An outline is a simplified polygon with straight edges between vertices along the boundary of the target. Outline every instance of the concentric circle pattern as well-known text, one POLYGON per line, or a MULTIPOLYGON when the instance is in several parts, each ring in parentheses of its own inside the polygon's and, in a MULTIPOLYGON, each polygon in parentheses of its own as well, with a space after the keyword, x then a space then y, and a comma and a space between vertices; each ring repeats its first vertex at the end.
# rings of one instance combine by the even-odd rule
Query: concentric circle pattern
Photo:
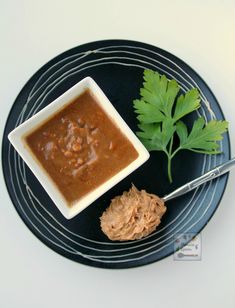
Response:
POLYGON ((172 253, 174 249, 174 238, 176 234, 189 233, 196 234, 203 228, 213 214, 219 203, 227 182, 227 174, 200 187, 187 195, 171 201, 167 204, 168 209, 159 229, 148 237, 139 241, 118 243, 109 241, 102 233, 99 226, 99 218, 102 212, 109 204, 110 199, 128 189, 132 182, 138 187, 161 196, 228 159, 230 155, 229 139, 227 135, 220 144, 223 154, 214 156, 201 155, 183 151, 175 160, 173 169, 174 185, 169 185, 166 178, 165 169, 166 162, 164 156, 160 153, 152 153, 149 161, 128 177, 100 198, 75 218, 68 221, 61 215, 34 176, 7 140, 7 136, 10 131, 36 113, 69 88, 86 76, 94 78, 104 91, 130 127, 136 132, 137 126, 132 106, 132 100, 139 96, 139 89, 142 83, 143 70, 147 68, 156 70, 170 78, 177 79, 183 93, 193 87, 199 88, 201 94, 202 106, 198 112, 186 119, 191 126, 194 117, 203 116, 208 121, 215 118, 223 120, 223 115, 215 98, 203 80, 186 64, 174 56, 158 48, 138 42, 118 40, 110 40, 91 43, 74 48, 56 57, 40 69, 27 83, 15 101, 7 121, 3 142, 3 168, 7 187, 13 203, 22 219, 33 233, 43 242, 57 252, 75 261, 94 266, 112 268, 124 268, 144 265, 158 260, 172 253))

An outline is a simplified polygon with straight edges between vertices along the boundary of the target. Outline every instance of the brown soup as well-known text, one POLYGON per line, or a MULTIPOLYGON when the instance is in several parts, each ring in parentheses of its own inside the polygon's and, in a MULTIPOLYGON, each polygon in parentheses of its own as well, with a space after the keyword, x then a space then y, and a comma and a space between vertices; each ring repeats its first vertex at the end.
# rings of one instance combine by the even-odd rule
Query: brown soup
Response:
POLYGON ((71 205, 85 195, 93 190, 116 174, 128 165, 138 157, 138 153, 135 148, 100 106, 90 91, 88 89, 34 131, 25 138, 27 144, 40 163, 64 196, 68 203, 71 205))

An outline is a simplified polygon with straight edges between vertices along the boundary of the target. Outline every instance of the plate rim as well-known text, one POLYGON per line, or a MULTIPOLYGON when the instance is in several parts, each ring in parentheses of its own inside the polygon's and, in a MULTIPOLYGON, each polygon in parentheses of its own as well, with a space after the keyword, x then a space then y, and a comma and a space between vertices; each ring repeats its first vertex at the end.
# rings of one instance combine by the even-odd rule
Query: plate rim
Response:
MULTIPOLYGON (((46 66, 49 66, 54 61, 80 47, 84 48, 90 45, 96 44, 109 43, 124 43, 127 45, 137 44, 138 45, 133 47, 143 46, 150 47, 173 57, 182 64, 186 65, 197 78, 203 82, 210 94, 213 98, 216 103, 218 109, 221 114, 222 118, 226 119, 223 111, 215 95, 211 89, 202 77, 195 71, 193 67, 183 60, 171 52, 154 45, 144 42, 134 40, 120 39, 106 39, 102 40, 97 40, 78 45, 73 47, 58 54, 45 63, 38 69, 33 74, 33 75, 27 79, 23 86, 14 100, 6 118, 2 135, 1 150, 2 165, 3 177, 6 188, 11 201, 16 211, 25 225, 36 237, 41 243, 45 245, 51 250, 55 253, 75 262, 86 266, 90 266, 98 268, 111 269, 126 269, 146 266, 151 264, 156 263, 172 255, 175 252, 170 252, 161 257, 156 260, 151 260, 147 259, 144 263, 139 264, 139 261, 130 264, 128 260, 127 262, 129 265, 125 266, 126 262, 116 264, 114 263, 109 266, 109 263, 102 263, 98 261, 95 261, 84 258, 81 262, 72 258, 61 250, 60 253, 58 247, 54 250, 54 245, 42 239, 36 231, 30 224, 29 220, 25 218, 14 203, 13 198, 10 193, 10 189, 7 184, 7 173, 6 168, 3 161, 4 151, 4 142, 7 137, 6 133, 7 127, 6 127, 9 120, 13 111, 15 103, 21 95, 23 91, 27 88, 29 83, 33 81, 40 73, 40 71, 44 71, 46 66)), ((219 206, 224 195, 227 185, 229 177, 229 172, 223 176, 225 180, 223 189, 221 194, 216 205, 213 209, 210 216, 196 234, 202 233, 201 232, 213 217, 219 206)), ((230 160, 231 158, 231 142, 230 133, 228 130, 227 134, 228 142, 228 154, 230 160)), ((184 244, 185 246, 190 240, 184 244)))

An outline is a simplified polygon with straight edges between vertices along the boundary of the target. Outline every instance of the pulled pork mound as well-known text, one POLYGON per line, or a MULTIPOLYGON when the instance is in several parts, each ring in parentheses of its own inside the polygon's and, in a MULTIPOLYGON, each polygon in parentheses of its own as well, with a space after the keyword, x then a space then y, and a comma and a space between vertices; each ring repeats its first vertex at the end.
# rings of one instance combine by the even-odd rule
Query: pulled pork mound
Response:
POLYGON ((140 239, 152 233, 160 223, 163 215, 166 211, 166 207, 163 200, 154 194, 150 194, 143 190, 140 191, 133 185, 129 191, 124 193, 120 196, 115 197, 111 202, 110 206, 103 213, 100 218, 102 231, 106 234, 109 239, 115 241, 123 241, 140 239))

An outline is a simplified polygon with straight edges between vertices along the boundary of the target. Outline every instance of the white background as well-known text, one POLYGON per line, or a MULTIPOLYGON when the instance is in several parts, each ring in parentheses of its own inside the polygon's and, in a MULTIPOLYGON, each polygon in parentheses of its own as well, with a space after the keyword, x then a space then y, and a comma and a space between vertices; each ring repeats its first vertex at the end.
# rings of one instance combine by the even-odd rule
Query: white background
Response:
MULTIPOLYGON (((80 44, 96 40, 118 38, 137 40, 152 44, 167 50, 181 58, 194 68, 206 81, 218 99, 230 124, 231 147, 234 154, 235 114, 235 1, 199 0, 171 1, 145 0, 104 0, 94 1, 83 0, 66 1, 34 0, 22 1, 0 0, 0 129, 2 134, 7 115, 14 100, 22 87, 35 71, 57 54, 80 44)), ((26 227, 17 214, 8 196, 1 173, 0 182, 0 308, 15 307, 84 307, 136 307, 172 307, 176 308, 192 307, 223 307, 230 308, 235 307, 235 247, 234 243, 235 223, 235 193, 234 186, 235 170, 231 173, 224 197, 216 213, 202 233, 202 261, 174 261, 172 256, 154 264, 139 268, 115 271, 92 268, 70 261, 55 253, 39 241, 26 227)))

